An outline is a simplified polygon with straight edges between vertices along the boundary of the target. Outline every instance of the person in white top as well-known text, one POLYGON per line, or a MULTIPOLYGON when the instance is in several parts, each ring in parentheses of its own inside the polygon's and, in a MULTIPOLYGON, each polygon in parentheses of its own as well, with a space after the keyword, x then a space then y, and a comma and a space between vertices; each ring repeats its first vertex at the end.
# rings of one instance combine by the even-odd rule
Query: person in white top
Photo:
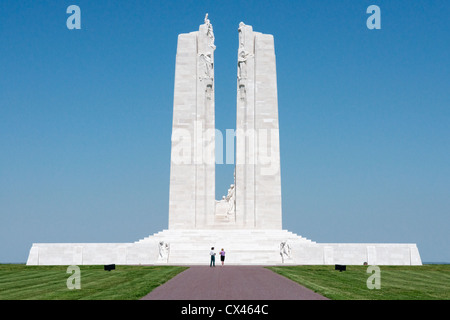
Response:
POLYGON ((214 251, 214 247, 211 247, 210 255, 211 257, 210 263, 210 267, 215 267, 215 257, 216 253, 214 251))

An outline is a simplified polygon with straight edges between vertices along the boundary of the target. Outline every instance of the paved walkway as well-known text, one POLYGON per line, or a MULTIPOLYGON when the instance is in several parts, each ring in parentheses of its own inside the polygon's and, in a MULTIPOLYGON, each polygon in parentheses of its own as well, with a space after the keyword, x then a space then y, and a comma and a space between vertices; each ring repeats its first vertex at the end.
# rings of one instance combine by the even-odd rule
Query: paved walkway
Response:
POLYGON ((326 298, 272 271, 260 266, 221 266, 219 261, 219 264, 212 268, 208 266, 193 266, 179 274, 164 284, 154 290, 142 298, 144 300, 326 300, 326 298))

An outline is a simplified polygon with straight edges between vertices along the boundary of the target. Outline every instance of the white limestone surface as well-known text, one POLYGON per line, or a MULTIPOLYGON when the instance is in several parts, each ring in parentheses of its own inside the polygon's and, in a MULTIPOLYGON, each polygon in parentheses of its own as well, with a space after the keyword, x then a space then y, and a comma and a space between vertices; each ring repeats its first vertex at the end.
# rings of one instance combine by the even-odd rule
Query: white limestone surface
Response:
POLYGON ((177 229, 205 227, 214 223, 215 195, 215 131, 214 92, 214 36, 211 23, 205 16, 205 23, 200 26, 198 31, 178 35, 175 74, 172 133, 169 202, 169 228, 177 229))
POLYGON ((282 212, 279 132, 276 61, 273 36, 253 31, 252 27, 241 22, 239 28, 239 34, 237 90, 236 155, 236 228, 246 228, 265 229, 269 228, 282 229, 282 212))
POLYGON ((234 265, 331 265, 335 264, 360 265, 367 263, 371 265, 418 265, 422 264, 416 244, 350 243, 317 243, 286 230, 268 229, 250 229, 228 230, 206 229, 177 229, 162 231, 133 243, 39 243, 33 244, 28 258, 27 265, 102 265, 106 264, 131 265, 157 265, 161 264, 176 265, 196 265, 209 264, 209 248, 214 247, 217 253, 223 248, 226 252, 225 264, 234 265))

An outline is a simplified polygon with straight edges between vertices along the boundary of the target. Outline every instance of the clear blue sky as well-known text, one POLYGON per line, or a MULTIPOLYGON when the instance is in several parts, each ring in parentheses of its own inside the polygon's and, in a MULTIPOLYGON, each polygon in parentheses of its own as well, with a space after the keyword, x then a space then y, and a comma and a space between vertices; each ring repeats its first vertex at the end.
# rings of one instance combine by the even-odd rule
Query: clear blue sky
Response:
MULTIPOLYGON (((25 262, 32 242, 132 242, 168 227, 168 212, 170 148, 175 60, 177 35, 197 30, 207 11, 215 32, 216 127, 222 131, 235 128, 236 106, 236 71, 239 21, 252 25, 255 31, 274 34, 277 59, 283 207, 283 227, 317 242, 384 242, 417 243, 423 262, 450 261, 450 5, 448 0, 414 1, 349 0, 345 1, 146 1, 117 1, 95 0, 48 1, 1 0, 0 5, 0 262, 25 262), (81 8, 81 30, 67 30, 67 7, 73 3, 81 8), (368 30, 366 8, 373 3, 381 8, 381 30, 368 30)), ((217 199, 224 195, 233 178, 233 165, 217 165, 217 199)))

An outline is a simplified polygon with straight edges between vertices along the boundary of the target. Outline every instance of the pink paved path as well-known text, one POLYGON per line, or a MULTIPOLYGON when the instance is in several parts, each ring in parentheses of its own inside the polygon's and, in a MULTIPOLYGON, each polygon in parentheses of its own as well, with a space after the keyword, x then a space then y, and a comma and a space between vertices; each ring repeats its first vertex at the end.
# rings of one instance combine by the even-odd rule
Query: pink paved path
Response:
POLYGON ((164 284, 154 290, 142 298, 144 300, 325 300, 328 299, 272 271, 260 266, 224 266, 218 265, 212 268, 208 266, 193 266, 179 274, 164 284))

